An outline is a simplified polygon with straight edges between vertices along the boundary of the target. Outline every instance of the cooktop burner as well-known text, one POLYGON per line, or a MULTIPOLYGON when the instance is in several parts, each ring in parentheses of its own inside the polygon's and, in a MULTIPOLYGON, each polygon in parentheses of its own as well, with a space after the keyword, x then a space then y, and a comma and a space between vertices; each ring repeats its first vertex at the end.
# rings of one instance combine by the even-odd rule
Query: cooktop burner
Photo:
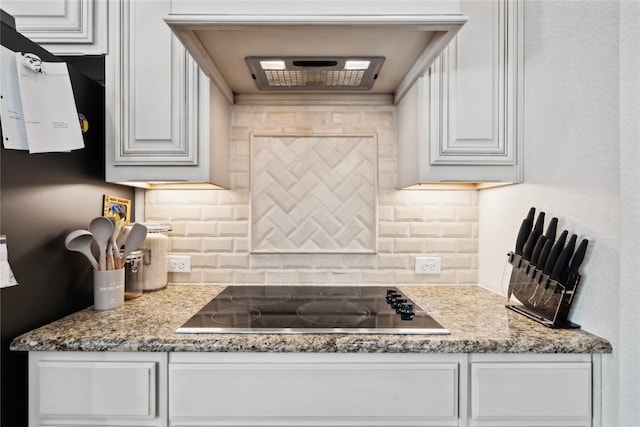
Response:
POLYGON ((175 332, 177 333, 276 333, 285 334, 338 333, 361 334, 450 334, 447 330, 396 288, 375 287, 311 286, 228 286, 175 332))

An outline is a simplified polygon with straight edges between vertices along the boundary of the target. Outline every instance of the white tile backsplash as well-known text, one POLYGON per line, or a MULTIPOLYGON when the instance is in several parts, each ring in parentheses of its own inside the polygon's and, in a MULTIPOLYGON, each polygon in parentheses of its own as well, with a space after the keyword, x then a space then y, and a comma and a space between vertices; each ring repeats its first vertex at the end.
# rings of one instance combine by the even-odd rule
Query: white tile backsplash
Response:
POLYGON ((171 223, 171 252, 192 256, 192 272, 188 274, 170 273, 171 283, 266 284, 270 283, 391 284, 477 284, 478 217, 478 195, 476 190, 437 191, 395 190, 394 181, 396 170, 396 135, 394 107, 304 106, 235 106, 231 134, 231 169, 233 190, 147 190, 145 200, 146 221, 167 221, 171 223), (277 133, 313 135, 342 134, 377 135, 377 225, 376 254, 250 253, 251 206, 251 136, 277 133), (439 275, 415 275, 414 270, 414 257, 425 254, 442 257, 443 272, 439 275))

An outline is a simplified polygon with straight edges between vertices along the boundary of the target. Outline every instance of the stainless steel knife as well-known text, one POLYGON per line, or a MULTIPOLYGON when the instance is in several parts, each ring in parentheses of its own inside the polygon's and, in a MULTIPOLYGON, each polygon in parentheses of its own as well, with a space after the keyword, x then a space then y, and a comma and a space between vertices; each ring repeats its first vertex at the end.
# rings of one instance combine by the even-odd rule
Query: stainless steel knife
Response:
POLYGON ((558 239, 553 245, 551 249, 547 249, 549 252, 543 264, 538 260, 539 268, 543 270, 543 274, 539 278, 534 291, 528 300, 534 307, 538 305, 545 290, 548 286, 548 282, 543 284, 542 282, 545 276, 547 277, 551 275, 554 266, 564 246, 568 233, 565 229, 558 239))
MULTIPOLYGON (((562 250, 555 263, 554 264, 550 277, 552 281, 555 281, 563 287, 566 285, 561 282, 567 270, 569 263, 574 251, 577 238, 576 234, 572 234, 566 246, 562 250)), ((554 294, 559 291, 557 284, 552 286, 550 282, 547 282, 543 292, 537 302, 546 305, 554 294)))

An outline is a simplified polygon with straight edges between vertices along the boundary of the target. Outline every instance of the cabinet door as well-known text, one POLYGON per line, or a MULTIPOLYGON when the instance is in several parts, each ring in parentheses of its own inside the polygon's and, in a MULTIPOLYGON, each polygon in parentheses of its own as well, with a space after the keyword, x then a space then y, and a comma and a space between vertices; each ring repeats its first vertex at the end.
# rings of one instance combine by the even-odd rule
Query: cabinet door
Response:
POLYGON ((109 4, 110 20, 110 52, 107 56, 105 77, 107 102, 105 172, 106 181, 148 186, 150 182, 203 182, 229 188, 229 133, 231 118, 231 106, 217 86, 209 84, 209 80, 173 34, 163 18, 170 14, 171 0, 111 0, 109 4))
POLYGON ((592 412, 592 363, 584 362, 569 363, 565 362, 552 362, 508 363, 473 363, 471 367, 471 426, 591 426, 592 412))
POLYGON ((196 165, 198 160, 197 127, 197 90, 198 68, 162 19, 170 12, 170 0, 133 1, 124 0, 111 3, 113 52, 108 57, 108 69, 113 69, 110 91, 115 91, 115 110, 113 115, 116 143, 113 154, 113 165, 196 165))
POLYGON ((79 424, 86 425, 124 425, 159 426, 166 418, 166 406, 164 401, 166 394, 166 354, 86 353, 64 352, 55 353, 43 352, 36 352, 29 355, 29 367, 30 421, 31 425, 56 425, 79 424))
POLYGON ((469 16, 469 20, 424 77, 420 79, 398 106, 399 124, 399 156, 398 187, 405 187, 421 182, 520 182, 523 178, 522 122, 523 92, 523 5, 518 1, 504 0, 494 1, 460 1, 460 11, 469 16))
POLYGON ((517 23, 518 1, 461 1, 461 11, 471 18, 431 68, 429 101, 432 123, 440 124, 430 128, 431 164, 447 164, 512 165, 516 163, 518 135, 517 109, 518 93, 518 56, 521 50, 518 45, 517 23))
POLYGON ((108 5, 106 1, 82 0, 2 0, 2 8, 15 17, 17 30, 52 53, 58 55, 99 55, 106 54, 108 45, 107 26, 108 5))
POLYGON ((305 361, 305 355, 299 355, 298 361, 289 360, 248 363, 170 363, 169 413, 172 426, 191 426, 196 420, 209 425, 295 426, 304 425, 325 426, 350 425, 403 426, 458 426, 458 363, 415 363, 381 357, 379 362, 337 360, 332 362, 330 356, 325 361, 305 361))

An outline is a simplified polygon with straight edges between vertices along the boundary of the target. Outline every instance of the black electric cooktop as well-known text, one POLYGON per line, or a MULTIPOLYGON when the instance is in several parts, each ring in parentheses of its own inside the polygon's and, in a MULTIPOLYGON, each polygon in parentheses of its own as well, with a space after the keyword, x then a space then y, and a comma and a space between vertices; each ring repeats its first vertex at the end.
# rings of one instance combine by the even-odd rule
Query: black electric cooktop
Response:
POLYGON ((343 286, 230 286, 225 289, 176 331, 176 333, 271 333, 287 334, 336 333, 361 334, 450 334, 447 330, 396 288, 379 287, 343 286))

